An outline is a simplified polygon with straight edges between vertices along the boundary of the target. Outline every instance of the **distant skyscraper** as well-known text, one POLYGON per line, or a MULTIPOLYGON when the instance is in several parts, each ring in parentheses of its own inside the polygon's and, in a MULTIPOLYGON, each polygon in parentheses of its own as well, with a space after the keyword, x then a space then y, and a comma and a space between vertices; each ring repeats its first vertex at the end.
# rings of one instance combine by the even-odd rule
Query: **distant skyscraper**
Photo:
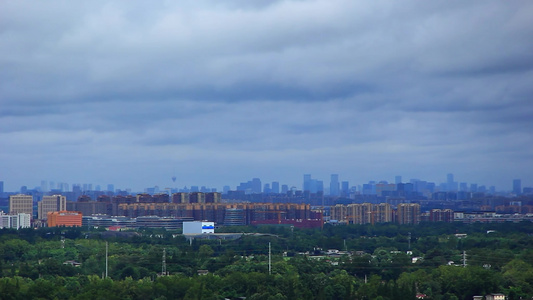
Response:
POLYGON ((322 180, 317 180, 316 183, 316 191, 319 192, 324 192, 324 185, 322 180))
POLYGON ((272 188, 271 186, 272 192, 272 193, 276 193, 276 194, 280 193, 280 187, 279 182, 272 182, 272 188))
POLYGON ((223 193, 226 194, 230 191, 231 187, 230 189, 230 186, 226 185, 223 187, 223 193))
POLYGON ((452 173, 448 173, 450 174, 447 174, 447 181, 448 183, 452 183, 454 180, 454 175, 452 173))
POLYGON ((375 194, 375 184, 369 183, 367 184, 363 184, 362 189, 362 194, 364 195, 368 195, 375 194))
POLYGON ((270 184, 269 183, 265 183, 263 189, 263 193, 268 194, 272 192, 270 186, 270 184))
POLYGON ((342 181, 341 184, 341 195, 344 197, 348 197, 349 195, 349 182, 347 181, 342 181))
POLYGON ((399 176, 395 176, 395 184, 396 184, 402 183, 402 176, 398 175, 399 176))
POLYGON ((522 193, 521 188, 521 179, 514 179, 513 182, 513 193, 516 195, 520 195, 522 193))
POLYGON ((0 181, 0 194, 4 193, 4 182, 2 181, 0 181))
POLYGON ((258 178, 253 178, 252 181, 252 193, 256 193, 257 194, 261 193, 262 189, 261 180, 258 178))
POLYGON ((308 182, 309 188, 307 191, 314 194, 317 193, 318 187, 318 181, 316 179, 312 179, 308 182))
POLYGON ((107 191, 113 192, 115 191, 114 186, 113 184, 108 184, 107 187, 107 191))
POLYGON ((47 192, 48 190, 48 185, 47 181, 43 180, 41 182, 41 191, 43 192, 47 192))
POLYGON ((449 191, 457 191, 457 182, 454 181, 454 175, 452 173, 448 173, 450 174, 447 174, 447 179, 446 190, 449 191))
POLYGON ((287 184, 283 184, 281 187, 281 193, 285 194, 288 193, 289 189, 287 184))
POLYGON ((310 191, 311 189, 311 185, 310 187, 311 181, 311 175, 309 174, 304 174, 303 177, 303 191, 310 191))
POLYGON ((340 186, 338 176, 338 174, 331 174, 330 187, 330 195, 333 196, 339 196, 340 192, 340 186))
POLYGON ((496 189, 495 186, 490 186, 489 189, 489 191, 491 194, 495 194, 496 193, 496 189))
POLYGON ((69 184, 67 183, 60 183, 59 186, 59 190, 63 192, 68 192, 69 190, 69 184))

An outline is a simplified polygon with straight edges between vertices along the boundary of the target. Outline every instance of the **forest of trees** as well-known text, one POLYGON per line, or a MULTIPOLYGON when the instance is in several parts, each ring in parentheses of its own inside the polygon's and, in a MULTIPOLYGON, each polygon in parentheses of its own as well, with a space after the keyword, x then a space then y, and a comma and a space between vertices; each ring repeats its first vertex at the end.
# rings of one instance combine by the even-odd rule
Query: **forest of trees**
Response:
POLYGON ((0 299, 237 299, 241 297, 252 299, 416 299, 416 294, 424 294, 426 299, 471 299, 475 295, 503 293, 510 299, 532 299, 533 293, 533 222, 501 224, 481 224, 431 223, 416 225, 381 224, 373 225, 326 226, 322 229, 301 229, 279 226, 251 227, 223 227, 218 232, 264 233, 260 235, 245 234, 237 240, 187 240, 177 232, 143 229, 133 233, 113 235, 98 229, 76 228, 0 229, 0 299), (350 252, 338 257, 329 257, 320 250, 335 249, 350 252), (271 246, 271 274, 269 274, 268 256, 269 242, 271 246), (161 276, 164 252, 167 276, 161 276), (198 270, 208 270, 208 275, 198 275, 198 270), (413 257, 421 257, 416 263, 411 262, 413 257), (108 266, 106 279, 106 243, 108 266), (467 234, 460 239, 456 234, 467 234))

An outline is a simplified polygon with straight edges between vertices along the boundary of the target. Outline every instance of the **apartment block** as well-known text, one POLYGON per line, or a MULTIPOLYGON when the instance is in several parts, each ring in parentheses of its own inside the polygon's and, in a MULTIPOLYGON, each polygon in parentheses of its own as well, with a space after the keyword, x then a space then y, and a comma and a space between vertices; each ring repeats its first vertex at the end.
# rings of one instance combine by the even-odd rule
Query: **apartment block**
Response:
POLYGON ((402 203, 398 205, 396 213, 397 221, 400 224, 418 224, 420 221, 420 206, 419 204, 411 203, 402 203))

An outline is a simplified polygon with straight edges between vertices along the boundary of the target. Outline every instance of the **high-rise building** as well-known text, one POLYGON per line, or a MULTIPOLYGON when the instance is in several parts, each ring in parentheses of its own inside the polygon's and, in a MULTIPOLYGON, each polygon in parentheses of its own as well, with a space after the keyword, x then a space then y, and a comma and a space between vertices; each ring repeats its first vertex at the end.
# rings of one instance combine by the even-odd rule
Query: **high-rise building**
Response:
POLYGON ((375 195, 376 193, 376 186, 374 182, 370 182, 367 184, 363 184, 362 189, 362 194, 367 195, 375 195))
POLYGON ((107 187, 107 191, 111 192, 115 192, 114 185, 112 184, 108 184, 107 187))
POLYGON ((370 224, 374 223, 373 220, 373 205, 370 203, 363 203, 361 204, 349 204, 348 207, 347 218, 349 223, 358 224, 370 224))
POLYGON ((447 178, 446 189, 448 191, 457 191, 458 189, 458 183, 454 181, 454 176, 452 173, 448 173, 450 174, 447 174, 447 178))
POLYGON ((349 182, 347 181, 342 181, 341 184, 341 196, 345 197, 349 197, 350 193, 349 188, 349 182))
POLYGON ((67 183, 59 183, 58 185, 58 189, 62 192, 68 192, 69 190, 69 184, 67 183))
POLYGON ((268 194, 270 194, 272 191, 270 187, 270 184, 269 183, 265 183, 263 189, 263 193, 268 194))
POLYGON ((521 183, 521 179, 514 179, 513 182, 513 194, 518 195, 522 194, 521 183))
POLYGON ((316 190, 317 194, 319 192, 324 192, 324 184, 322 180, 316 180, 316 190))
POLYGON ((397 222, 400 224, 418 224, 420 221, 420 206, 419 204, 411 203, 402 203, 397 205, 397 222))
POLYGON ((398 175, 396 176, 395 177, 395 184, 399 184, 402 183, 402 176, 398 175))
POLYGON ((47 216, 48 212, 61 211, 67 210, 66 205, 66 196, 58 195, 54 195, 52 196, 43 196, 41 201, 38 202, 38 219, 45 220, 47 219, 47 216))
POLYGON ((4 193, 4 182, 2 181, 0 181, 0 194, 4 193))
POLYGON ((304 174, 303 177, 303 191, 310 191, 311 189, 310 185, 311 183, 311 175, 309 174, 304 174))
POLYGON ((260 194, 262 190, 261 180, 258 178, 253 178, 252 181, 252 193, 256 194, 260 194))
POLYGON ((454 218, 453 217, 454 215, 452 210, 450 209, 431 209, 429 217, 429 221, 434 222, 453 222, 454 218))
POLYGON ((369 203, 359 203, 357 204, 350 204, 346 205, 338 204, 331 207, 330 215, 332 219, 351 224, 370 224, 392 222, 392 206, 388 203, 373 204, 369 203))
POLYGON ((339 196, 340 192, 340 187, 338 174, 331 174, 330 187, 330 195, 333 196, 339 196))
POLYGON ((179 193, 173 193, 172 196, 172 203, 189 203, 189 196, 187 193, 181 192, 177 192, 179 193))
POLYGON ((374 218, 373 222, 378 223, 382 223, 391 222, 392 220, 392 209, 390 204, 388 203, 379 203, 381 204, 374 205, 373 210, 374 214, 374 218))
POLYGON ((287 184, 283 184, 281 187, 281 193, 286 194, 288 193, 289 189, 288 185, 287 184))
POLYGON ((217 192, 207 192, 209 193, 205 193, 205 203, 220 203, 221 201, 221 194, 217 192))
POLYGON ((271 186, 272 192, 272 193, 279 194, 280 192, 280 186, 279 182, 274 181, 273 183, 272 181, 272 188, 271 186))
POLYGON ((42 180, 41 183, 41 190, 43 193, 48 191, 48 182, 44 180, 42 180))
POLYGON ((200 192, 193 192, 189 194, 189 202, 192 203, 205 203, 205 194, 200 192))
POLYGON ((397 189, 397 185, 395 184, 391 184, 379 183, 375 185, 376 193, 379 196, 383 196, 383 193, 387 191, 391 192, 396 190, 397 189))
POLYGON ((230 186, 226 185, 224 186, 223 187, 223 193, 226 194, 231 190, 230 186))
POLYGON ((29 214, 32 218, 33 216, 33 196, 29 195, 18 194, 16 195, 11 195, 9 198, 9 213, 12 214, 24 213, 29 214))
POLYGON ((448 184, 453 183, 454 179, 454 175, 452 173, 448 173, 447 176, 447 182, 448 184))

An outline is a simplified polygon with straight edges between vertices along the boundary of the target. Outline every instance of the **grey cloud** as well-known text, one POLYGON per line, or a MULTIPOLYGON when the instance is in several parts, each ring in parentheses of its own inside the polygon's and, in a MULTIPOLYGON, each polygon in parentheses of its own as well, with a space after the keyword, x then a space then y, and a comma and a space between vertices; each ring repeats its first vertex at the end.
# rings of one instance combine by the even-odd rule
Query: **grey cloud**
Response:
MULTIPOLYGON (((413 176, 439 179, 434 172, 461 172, 476 180, 486 179, 495 184, 514 176, 531 177, 530 155, 533 106, 531 99, 531 45, 533 5, 526 1, 507 2, 393 1, 354 2, 347 1, 220 1, 215 4, 204 1, 156 3, 101 1, 86 3, 62 2, 32 3, 21 1, 0 3, 0 141, 25 150, 0 149, 0 167, 6 171, 30 164, 35 167, 35 181, 52 176, 64 178, 59 170, 49 171, 52 166, 83 180, 79 168, 105 181, 123 177, 137 187, 147 178, 130 171, 129 165, 143 166, 145 176, 156 178, 173 163, 179 166, 182 183, 195 179, 219 185, 222 178, 245 180, 246 176, 276 176, 300 179, 302 172, 339 173, 354 180, 382 179, 390 172, 414 172, 413 176), (490 165, 502 174, 485 176, 490 165), (103 176, 101 169, 110 167, 113 171, 103 176), (213 173, 190 171, 213 168, 213 173)), ((14 181, 30 180, 20 173, 14 181)))

